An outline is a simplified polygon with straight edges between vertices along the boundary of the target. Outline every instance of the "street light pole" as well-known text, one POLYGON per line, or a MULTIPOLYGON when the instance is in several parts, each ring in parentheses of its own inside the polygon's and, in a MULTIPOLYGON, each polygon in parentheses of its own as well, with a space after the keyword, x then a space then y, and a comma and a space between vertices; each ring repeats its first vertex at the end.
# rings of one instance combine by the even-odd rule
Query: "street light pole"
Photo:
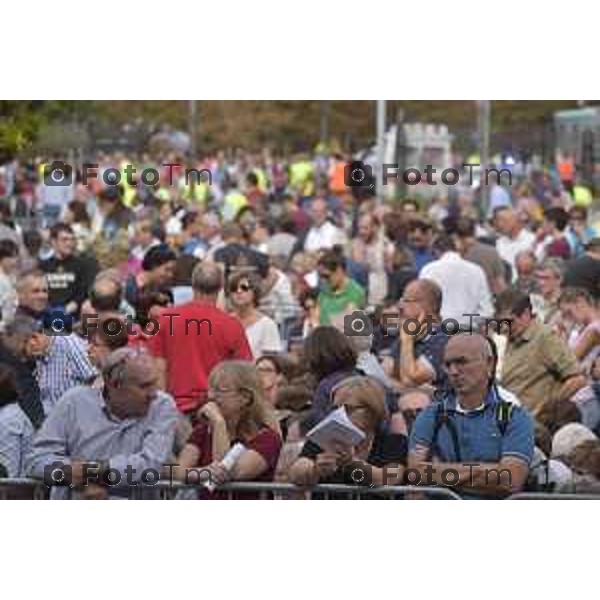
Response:
MULTIPOLYGON (((398 164, 398 173, 403 174, 406 168, 406 148, 404 134, 404 112, 402 108, 398 108, 396 119, 396 137, 395 160, 398 164)), ((400 175, 397 180, 395 188, 395 198, 401 198, 405 189, 404 184, 403 177, 400 175)))
POLYGON ((320 142, 323 146, 327 145, 328 140, 329 136, 329 101, 325 100, 319 101, 320 115, 320 142))
POLYGON ((377 160, 375 181, 376 185, 376 190, 377 204, 382 205, 384 196, 383 189, 383 166, 385 158, 385 150, 384 145, 386 121, 386 100, 377 100, 376 122, 377 130, 377 160))
POLYGON ((491 101, 487 100, 478 101, 479 131, 480 155, 480 195, 481 201, 480 212, 482 216, 486 215, 489 205, 489 193, 487 177, 487 170, 489 163, 490 119, 491 121, 491 101))
POLYGON ((190 155, 192 160, 195 160, 196 156, 196 143, 197 111, 196 100, 189 100, 189 122, 190 150, 190 155))

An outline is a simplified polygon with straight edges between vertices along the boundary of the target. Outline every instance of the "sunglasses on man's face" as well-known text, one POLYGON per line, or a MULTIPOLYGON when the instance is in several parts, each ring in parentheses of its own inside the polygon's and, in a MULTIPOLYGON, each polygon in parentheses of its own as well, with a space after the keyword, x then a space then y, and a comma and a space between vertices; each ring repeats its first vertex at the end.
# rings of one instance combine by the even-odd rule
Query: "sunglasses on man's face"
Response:
POLYGON ((247 292, 251 290, 251 288, 248 284, 244 283, 240 283, 236 288, 232 289, 232 293, 234 293, 247 292))

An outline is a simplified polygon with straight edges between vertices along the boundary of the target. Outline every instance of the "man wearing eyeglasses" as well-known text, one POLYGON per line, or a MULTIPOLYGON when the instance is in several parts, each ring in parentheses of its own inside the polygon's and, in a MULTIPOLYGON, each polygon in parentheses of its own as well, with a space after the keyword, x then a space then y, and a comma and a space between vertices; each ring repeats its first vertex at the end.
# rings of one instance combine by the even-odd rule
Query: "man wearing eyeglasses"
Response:
POLYGON ((22 384, 21 393, 35 396, 39 394, 39 398, 47 415, 65 392, 74 386, 83 385, 95 379, 98 374, 90 362, 85 344, 77 335, 54 336, 45 331, 40 323, 28 316, 18 315, 9 326, 8 331, 13 339, 19 339, 19 347, 14 354, 22 358, 22 366, 17 370, 20 374, 29 371, 29 377, 21 380, 22 384))
POLYGON ((503 322, 503 329, 509 321, 508 339, 504 356, 501 379, 504 386, 521 398, 523 402, 535 416, 547 401, 554 399, 568 400, 586 385, 586 379, 582 374, 575 355, 563 340, 548 326, 541 323, 536 319, 529 296, 514 290, 506 290, 497 299, 498 322, 503 322))
POLYGON ((535 276, 539 293, 534 293, 530 295, 533 311, 540 320, 542 322, 553 327, 560 325, 561 317, 558 301, 561 294, 561 286, 564 276, 564 261, 559 258, 546 258, 538 267, 536 271, 535 276))
MULTIPOLYGON (((495 384, 496 356, 489 341, 481 335, 461 333, 449 339, 444 356, 444 363, 451 388, 439 396, 439 402, 434 402, 419 413, 410 434, 408 465, 419 473, 421 485, 453 487, 466 498, 497 498, 519 491, 525 484, 533 455, 534 443, 533 420, 526 410, 517 405, 519 400, 495 384)), ((417 483, 417 473, 413 473, 414 478, 407 476, 407 483, 417 483)))
POLYGON ((50 231, 50 237, 54 253, 52 257, 39 263, 40 268, 46 275, 50 305, 55 310, 64 310, 66 314, 76 315, 87 295, 98 269, 95 259, 77 255, 75 235, 70 225, 63 223, 57 223, 50 231))

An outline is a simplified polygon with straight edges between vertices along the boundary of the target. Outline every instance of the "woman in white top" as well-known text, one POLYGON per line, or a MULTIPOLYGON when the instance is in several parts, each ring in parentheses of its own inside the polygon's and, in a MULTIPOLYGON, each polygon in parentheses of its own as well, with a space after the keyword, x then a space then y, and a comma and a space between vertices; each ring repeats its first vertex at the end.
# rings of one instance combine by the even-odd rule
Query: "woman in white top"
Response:
POLYGON ((10 322, 13 318, 18 304, 18 298, 15 286, 15 275, 19 261, 19 249, 16 243, 9 239, 0 240, 0 331, 3 329, 5 324, 10 322))
POLYGON ((246 272, 238 272, 231 275, 228 282, 228 293, 230 304, 234 313, 244 325, 249 344, 255 360, 266 353, 278 353, 282 351, 283 345, 277 325, 271 318, 258 311, 257 307, 259 303, 261 291, 260 281, 255 274, 246 272))
POLYGON ((564 320, 575 324, 575 328, 571 331, 568 341, 569 346, 573 351, 579 362, 585 374, 590 374, 594 361, 600 354, 600 314, 595 301, 586 289, 580 288, 566 288, 560 296, 559 305, 562 316, 564 320))

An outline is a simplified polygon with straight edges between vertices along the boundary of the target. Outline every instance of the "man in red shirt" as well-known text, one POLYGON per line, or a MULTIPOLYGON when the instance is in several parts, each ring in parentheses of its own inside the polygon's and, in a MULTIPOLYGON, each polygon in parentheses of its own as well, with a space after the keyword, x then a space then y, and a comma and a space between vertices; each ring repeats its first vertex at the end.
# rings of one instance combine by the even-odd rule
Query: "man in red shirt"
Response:
POLYGON ((159 331, 151 339, 148 346, 150 352, 156 357, 160 387, 174 396, 178 409, 183 413, 193 413, 205 403, 208 377, 213 368, 222 361, 237 359, 252 361, 253 357, 242 325, 238 319, 217 308, 217 298, 224 285, 224 277, 220 264, 204 262, 196 266, 192 275, 194 298, 191 302, 163 311, 159 320, 159 331))

